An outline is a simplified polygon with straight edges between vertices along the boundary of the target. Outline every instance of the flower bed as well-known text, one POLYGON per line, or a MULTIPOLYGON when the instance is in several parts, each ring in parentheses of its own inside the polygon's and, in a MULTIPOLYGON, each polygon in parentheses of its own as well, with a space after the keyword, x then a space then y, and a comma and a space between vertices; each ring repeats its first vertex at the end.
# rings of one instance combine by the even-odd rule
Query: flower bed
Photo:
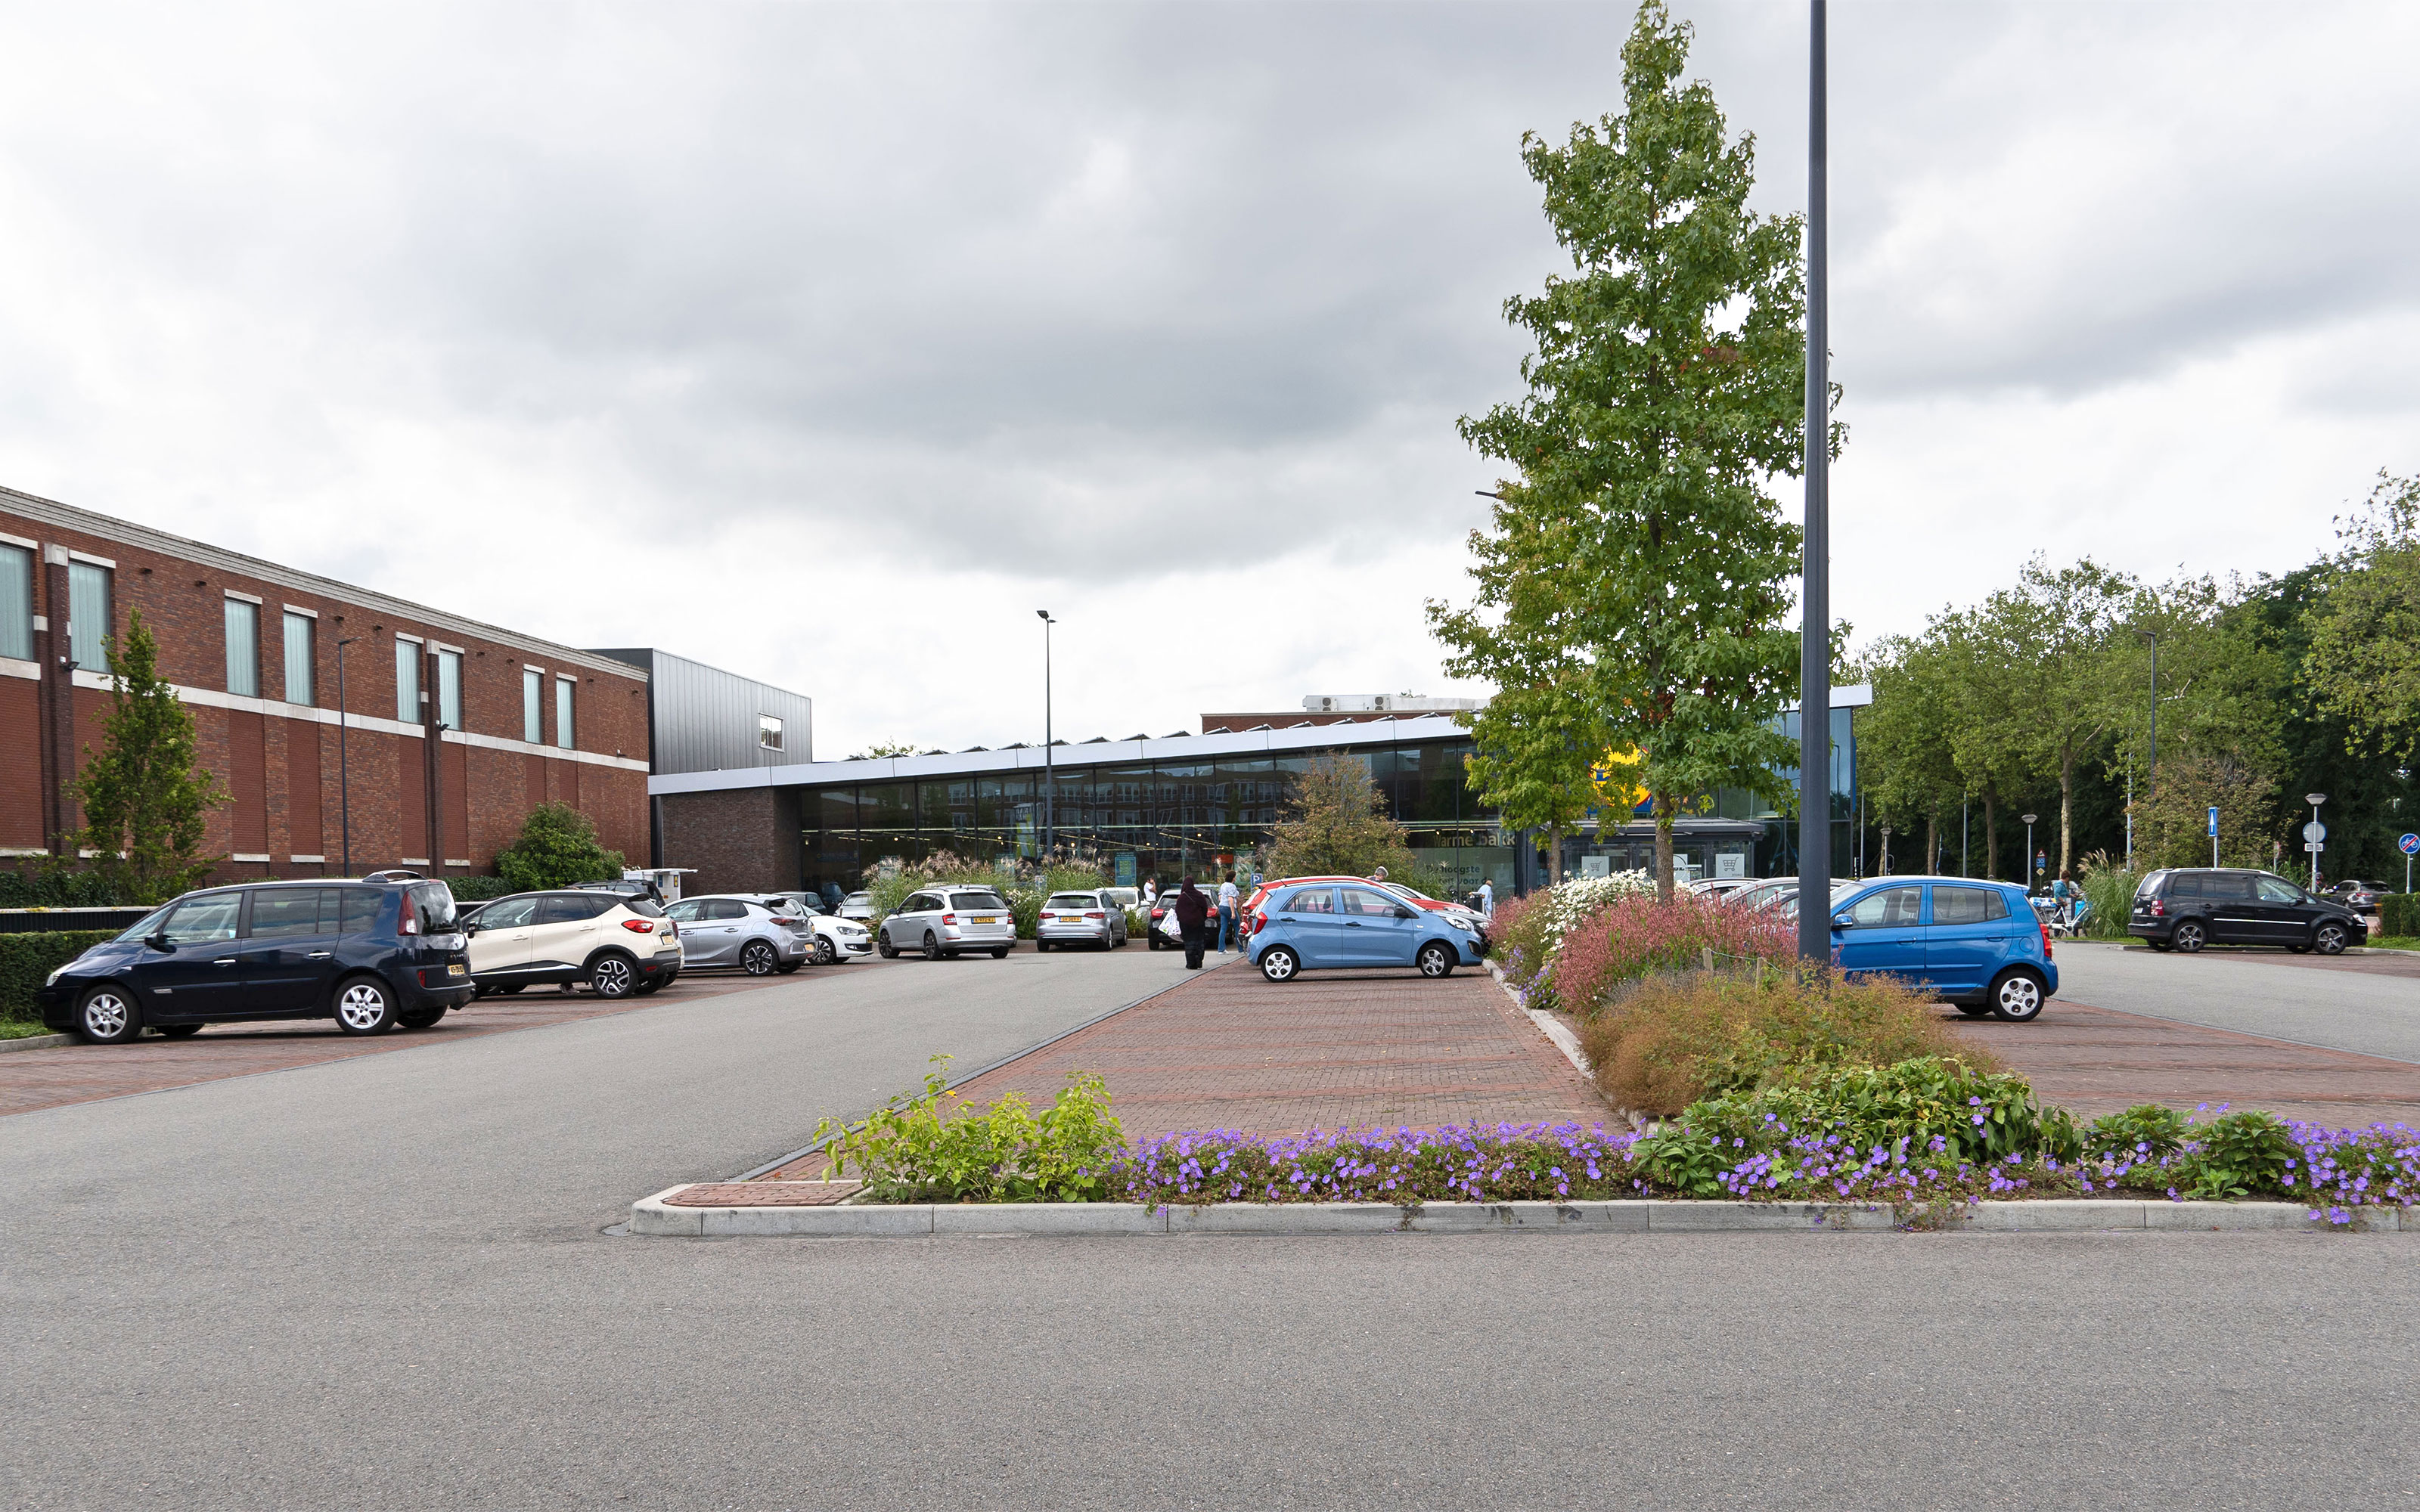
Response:
POLYGON ((1642 873, 1632 872, 1564 885, 1524 901, 1508 924, 1499 925, 1501 970, 1528 1006, 1585 1017, 1596 1012, 1618 985, 1653 973, 1697 966, 1708 950, 1727 962, 1788 959, 1795 951, 1794 925, 1772 913, 1737 911, 1691 894, 1659 902, 1642 873))

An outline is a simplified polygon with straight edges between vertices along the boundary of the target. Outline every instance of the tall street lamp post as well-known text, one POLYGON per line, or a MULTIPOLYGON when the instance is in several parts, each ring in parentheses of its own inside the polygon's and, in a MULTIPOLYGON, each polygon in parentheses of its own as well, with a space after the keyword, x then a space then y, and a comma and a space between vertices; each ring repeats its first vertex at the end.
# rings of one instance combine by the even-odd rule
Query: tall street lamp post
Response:
POLYGON ((1037 616, 1044 622, 1046 630, 1046 738, 1045 816, 1043 855, 1046 864, 1055 846, 1054 823, 1054 797, 1055 794, 1051 698, 1050 629, 1057 623, 1047 609, 1036 609, 1037 616))
POLYGON ((356 637, 340 639, 336 644, 336 664, 338 687, 341 855, 341 874, 349 877, 352 873, 349 856, 349 768, 347 747, 347 707, 344 648, 357 640, 356 637))
POLYGON ((2324 842, 2325 827, 2319 821, 2319 808, 2328 799, 2324 794, 2312 793, 2305 795, 2305 800, 2311 805, 2313 816, 2311 824, 2305 828, 2306 848, 2310 855, 2311 879, 2310 889, 2316 894, 2319 887, 2319 856, 2324 842))
POLYGON ((1799 955, 1808 962, 1830 961, 1830 860, 1828 580, 1827 180, 1825 0, 1810 0, 1808 202, 1807 222, 1805 442, 1799 780, 1799 955))
POLYGON ((2026 827, 2026 841, 2023 865, 2024 876, 2028 893, 2032 891, 2034 873, 2034 853, 2033 827, 2039 816, 2034 813, 2027 813, 2021 816, 2026 827))

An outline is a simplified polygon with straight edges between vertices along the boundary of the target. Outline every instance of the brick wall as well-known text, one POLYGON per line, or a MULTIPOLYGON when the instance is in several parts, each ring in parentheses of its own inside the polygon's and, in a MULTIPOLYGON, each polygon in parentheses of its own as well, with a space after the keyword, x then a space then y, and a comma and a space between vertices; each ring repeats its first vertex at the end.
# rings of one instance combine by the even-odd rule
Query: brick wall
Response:
POLYGON ((801 863, 799 801, 792 790, 755 788, 707 793, 665 795, 661 800, 665 864, 697 870, 680 880, 684 894, 753 890, 792 890, 800 887, 801 863))
MULTIPOLYGON (((37 680, 20 675, 26 665, 51 679, 68 650, 65 574, 45 569, 59 550, 112 562, 111 632, 121 636, 137 609, 159 644, 161 675, 188 693, 205 766, 220 775, 237 800, 210 816, 205 843, 213 854, 270 855, 269 863, 225 863, 221 878, 335 874, 341 866, 344 777, 349 776, 354 872, 426 856, 439 872, 449 858, 484 872, 542 796, 580 805, 597 825, 604 842, 642 864, 645 858, 646 679, 633 668, 524 641, 515 644, 478 625, 302 575, 269 577, 212 553, 183 555, 152 533, 36 500, 39 513, 18 513, 0 491, 0 535, 39 542, 35 613, 48 622, 51 662, 0 667, 0 848, 26 849, 49 843, 43 792, 37 680), (449 734, 440 746, 440 854, 430 854, 423 739, 397 727, 397 637, 420 641, 425 696, 434 702, 438 680, 428 652, 459 650, 465 741, 449 734), (230 594, 258 599, 258 701, 229 694, 225 617, 230 594), (314 617, 311 708, 286 704, 285 615, 289 607, 314 617), (555 748, 555 681, 575 678, 575 749, 604 761, 580 761, 555 748), (523 669, 542 670, 545 745, 523 744, 523 669), (344 763, 332 714, 337 702, 336 640, 354 640, 345 650, 344 763)), ((73 689, 71 746, 77 768, 101 743, 111 695, 82 686, 73 689)))

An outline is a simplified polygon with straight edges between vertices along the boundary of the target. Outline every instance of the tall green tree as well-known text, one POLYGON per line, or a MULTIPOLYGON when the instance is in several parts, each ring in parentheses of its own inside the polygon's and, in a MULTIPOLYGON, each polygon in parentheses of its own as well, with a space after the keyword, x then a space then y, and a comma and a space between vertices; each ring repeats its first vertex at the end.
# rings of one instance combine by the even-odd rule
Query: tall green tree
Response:
POLYGON ((2382 473, 2366 509, 2350 524, 2324 610, 2312 626, 2307 673, 2323 711, 2344 721, 2356 753, 2385 755, 2405 765, 2420 751, 2420 477, 2397 479, 2382 473))
POLYGON ((1798 639, 1786 623, 1800 536, 1765 488, 1771 477, 1798 471, 1803 413, 1800 226, 1796 217, 1762 217, 1746 208, 1754 179, 1753 137, 1732 138, 1709 86, 1683 79, 1692 30, 1650 0, 1623 48, 1623 111, 1574 128, 1563 145, 1525 137, 1524 163, 1544 191, 1545 217, 1573 266, 1537 295, 1509 299, 1504 312, 1535 344, 1521 368, 1528 395, 1460 424, 1465 440, 1516 471, 1521 483, 1491 532, 1473 532, 1479 599, 1462 615, 1432 609, 1434 629, 1466 665, 1487 671, 1483 624, 1524 644, 1556 634, 1567 640, 1575 686, 1614 748, 1637 748, 1655 816, 1658 891, 1672 891, 1672 825, 1686 806, 1721 785, 1777 794, 1774 772, 1793 755, 1776 729, 1779 708, 1795 689, 1798 639))
POLYGON ((520 837, 496 856, 497 872, 517 889, 535 890, 566 887, 581 882, 618 879, 625 866, 623 854, 604 847, 589 816, 566 804, 553 801, 535 809, 525 821, 520 837))
POLYGON ((1367 761, 1357 756, 1332 752, 1313 758, 1297 777, 1283 815, 1271 833, 1270 875, 1370 875, 1382 866, 1393 872, 1408 868, 1413 862, 1405 828, 1387 814, 1385 797, 1372 780, 1367 761))
POLYGON ((113 676, 102 746, 97 752, 88 748, 82 772, 66 786, 84 821, 74 844, 98 853, 98 869, 111 876, 121 895, 145 903, 163 902, 199 884, 218 861, 203 851, 208 813, 228 802, 231 795, 217 777, 200 764, 195 725, 172 687, 158 672, 156 641, 136 609, 123 641, 110 640, 107 660, 113 676))
POLYGON ((1946 810, 1953 810, 1968 788, 1952 742, 1961 693, 1951 659, 1938 641, 1891 636, 1872 648, 1864 659, 1863 673, 1873 687, 1873 702, 1857 729, 1857 758, 1870 818, 1912 836, 1916 823, 1923 825, 1925 863, 1918 870, 1932 870, 1938 853, 1940 818, 1946 810))

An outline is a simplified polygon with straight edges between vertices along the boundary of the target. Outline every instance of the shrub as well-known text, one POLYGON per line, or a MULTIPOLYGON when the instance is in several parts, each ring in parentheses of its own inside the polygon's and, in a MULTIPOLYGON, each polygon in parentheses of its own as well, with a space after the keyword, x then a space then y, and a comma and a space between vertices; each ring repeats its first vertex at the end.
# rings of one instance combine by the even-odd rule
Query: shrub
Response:
POLYGON ((1410 1208, 1425 1201, 1501 1201, 1637 1196, 1640 1187, 1627 1152, 1634 1136, 1607 1136, 1602 1128, 1566 1125, 1451 1126, 1435 1130, 1310 1131, 1302 1135, 1275 1138, 1233 1131, 1188 1132, 1160 1135, 1120 1160, 1116 1186, 1121 1197, 1157 1206, 1237 1201, 1393 1202, 1410 1208))
POLYGON ((1729 909, 1712 902, 1683 895, 1664 903, 1650 895, 1626 896, 1583 918, 1565 933, 1559 951, 1533 981, 1530 1006, 1554 1008, 1576 1015, 1593 1015, 1615 985, 1651 974, 1697 966, 1707 949, 1726 958, 1788 960, 1795 950, 1794 921, 1768 913, 1729 909))
POLYGON ((2386 895, 2381 898, 2381 933, 2386 936, 2403 938, 2420 936, 2420 892, 2397 895, 2386 895))
POLYGON ((1827 974, 1772 967, 1750 975, 1693 973, 1647 979, 1617 993, 1605 1009, 1580 1024, 1579 1039, 1601 1088, 1621 1105, 1656 1114, 1670 1115, 1705 1097, 1756 1088, 1805 1069, 1849 1065, 1880 1066, 1929 1057, 1956 1057, 1976 1070, 1997 1070, 1996 1059, 1958 1040, 1927 999, 1888 980, 1838 980, 1827 974))
POLYGON ((138 903, 128 888, 105 872, 75 868, 55 857, 29 857, 0 872, 0 908, 39 908, 135 906, 138 903))
POLYGON ((119 931, 79 931, 0 934, 0 1018, 28 1020, 39 1018, 36 994, 52 970, 76 958, 89 948, 116 937, 119 931))
POLYGON ((2093 938, 2127 938, 2133 897, 2141 875, 2113 863, 2105 852, 2097 852, 2086 858, 2080 887, 2091 909, 2084 923, 2084 934, 2093 938))
POLYGON ((560 802, 544 804, 531 812, 519 838, 496 856, 497 872, 514 892, 566 887, 577 883, 618 878, 623 871, 623 856, 618 852, 605 849, 598 841, 595 825, 584 813, 560 802))
POLYGON ((500 876, 473 875, 443 878, 452 896, 459 903, 478 903, 504 897, 523 889, 515 887, 509 879, 500 876))
POLYGON ((1786 1145, 1793 1136, 1811 1133, 1835 1134, 1860 1149, 1904 1141, 1911 1147, 1970 1163, 2038 1154, 2045 1146, 2044 1113, 2024 1076, 1984 1070, 1955 1057, 1932 1056, 1880 1066, 1838 1066, 1799 1072, 1784 1083, 1691 1103, 1679 1121, 1730 1148, 1761 1154, 1786 1145))
POLYGON ((1500 966, 1517 988, 1530 989, 1541 974, 1550 967, 1569 931, 1589 916, 1627 897, 1652 896, 1654 889, 1644 872, 1633 871, 1597 878, 1575 879, 1498 905, 1497 925, 1490 934, 1503 942, 1500 966))
POLYGON ((2130 1155, 2155 1161, 2173 1154, 2185 1140, 2192 1127, 2187 1114, 2161 1104, 2141 1104, 2093 1120, 2083 1132, 2083 1154, 2089 1159, 2105 1160, 2130 1155))
POLYGON ((2188 1198, 2224 1200, 2279 1191, 2299 1149, 2288 1123, 2274 1115, 2259 1111, 2223 1113, 2197 1132, 2184 1147, 2184 1158, 2175 1164, 2177 1185, 2188 1198))
POLYGON ((937 1057, 922 1095, 905 1094, 852 1130, 824 1119, 814 1133, 827 1146, 834 1179, 853 1168, 865 1182, 867 1196, 877 1201, 1091 1201, 1109 1196, 1112 1172, 1124 1149, 1122 1130, 1109 1111, 1110 1098, 1099 1074, 1074 1075, 1037 1119, 1022 1097, 1012 1092, 982 1109, 966 1103, 946 1088, 945 1057, 937 1057))

